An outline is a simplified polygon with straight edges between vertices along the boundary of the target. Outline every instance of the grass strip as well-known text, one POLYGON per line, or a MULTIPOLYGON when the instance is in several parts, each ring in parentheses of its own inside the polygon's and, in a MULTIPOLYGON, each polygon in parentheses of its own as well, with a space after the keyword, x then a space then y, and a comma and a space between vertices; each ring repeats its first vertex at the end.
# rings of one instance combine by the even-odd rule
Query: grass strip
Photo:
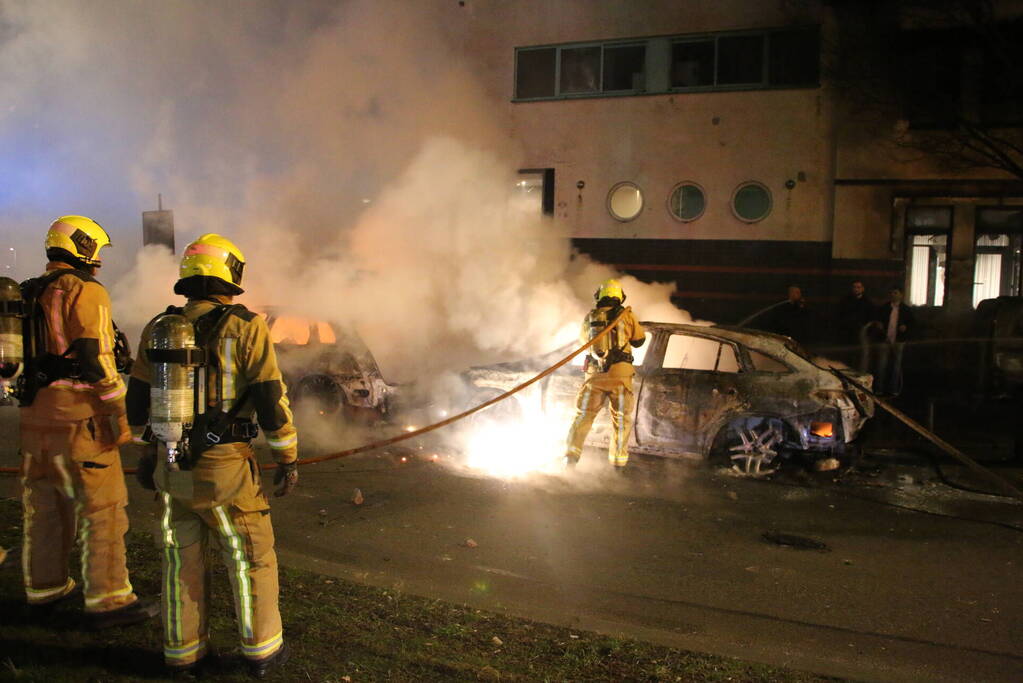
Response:
MULTIPOLYGON (((281 568, 281 608, 292 655, 286 670, 268 680, 337 683, 352 681, 476 681, 814 681, 833 680, 802 673, 520 619, 302 571, 281 568)), ((0 680, 56 682, 164 680, 160 624, 156 618, 140 626, 96 632, 79 627, 80 597, 49 608, 30 608, 24 603, 20 566, 21 510, 17 500, 0 500, 0 544, 11 553, 0 571, 0 680)), ((229 661, 217 681, 251 681, 240 659, 227 573, 214 558, 211 611, 213 645, 229 661)), ((160 554, 149 534, 130 532, 128 538, 129 566, 133 584, 141 595, 156 596, 160 589, 160 554)))

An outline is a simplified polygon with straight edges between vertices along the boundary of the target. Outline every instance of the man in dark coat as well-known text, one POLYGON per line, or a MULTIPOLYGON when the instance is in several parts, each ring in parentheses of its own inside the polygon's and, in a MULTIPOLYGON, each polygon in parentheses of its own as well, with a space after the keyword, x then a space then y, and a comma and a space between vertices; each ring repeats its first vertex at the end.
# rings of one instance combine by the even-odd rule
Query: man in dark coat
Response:
POLYGON ((900 286, 896 285, 889 289, 889 301, 878 308, 874 317, 873 327, 883 335, 883 340, 877 346, 877 359, 874 388, 876 393, 887 395, 898 395, 902 389, 902 364, 905 341, 914 334, 916 326, 915 317, 910 307, 903 303, 903 293, 900 286))
POLYGON ((870 323, 875 319, 875 307, 867 296, 863 281, 854 279, 851 284, 850 292, 839 301, 837 326, 841 336, 839 343, 844 346, 856 346, 858 352, 850 353, 850 357, 855 357, 858 369, 864 372, 868 371, 870 342, 879 340, 870 338, 870 323))

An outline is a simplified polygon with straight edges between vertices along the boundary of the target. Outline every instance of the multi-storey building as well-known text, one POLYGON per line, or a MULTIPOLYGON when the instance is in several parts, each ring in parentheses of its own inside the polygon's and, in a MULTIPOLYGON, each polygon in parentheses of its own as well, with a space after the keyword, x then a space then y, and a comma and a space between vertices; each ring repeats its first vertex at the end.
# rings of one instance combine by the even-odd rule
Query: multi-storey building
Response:
POLYGON ((851 280, 862 279, 877 297, 892 283, 903 283, 912 304, 965 312, 979 298, 1021 293, 1020 250, 1023 233, 1023 179, 1001 170, 970 168, 908 141, 917 130, 940 130, 950 106, 1011 125, 1022 121, 1023 107, 1002 89, 986 87, 999 73, 986 46, 969 36, 976 33, 940 15, 922 21, 896 11, 874 17, 885 3, 714 1, 519 0, 505 3, 465 3, 472 16, 465 48, 479 63, 491 96, 506 103, 513 134, 527 150, 520 185, 539 194, 543 212, 570 234, 579 249, 645 279, 677 282, 677 304, 699 316, 729 323, 784 297, 787 284, 799 284, 810 301, 821 306, 845 293, 851 280))

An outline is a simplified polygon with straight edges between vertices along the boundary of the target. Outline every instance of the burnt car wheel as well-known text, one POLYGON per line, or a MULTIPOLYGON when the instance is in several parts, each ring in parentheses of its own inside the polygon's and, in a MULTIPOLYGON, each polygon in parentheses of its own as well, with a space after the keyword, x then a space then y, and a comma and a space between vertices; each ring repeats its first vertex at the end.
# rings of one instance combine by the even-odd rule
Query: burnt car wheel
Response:
POLYGON ((304 378, 295 389, 294 401, 297 409, 314 411, 320 415, 336 415, 340 413, 345 403, 344 393, 340 385, 332 379, 323 375, 315 375, 304 378))
POLYGON ((720 430, 712 450, 712 456, 719 461, 730 463, 732 470, 741 474, 753 477, 768 475, 776 471, 781 446, 784 442, 783 428, 773 420, 766 418, 743 418, 731 422, 720 430))

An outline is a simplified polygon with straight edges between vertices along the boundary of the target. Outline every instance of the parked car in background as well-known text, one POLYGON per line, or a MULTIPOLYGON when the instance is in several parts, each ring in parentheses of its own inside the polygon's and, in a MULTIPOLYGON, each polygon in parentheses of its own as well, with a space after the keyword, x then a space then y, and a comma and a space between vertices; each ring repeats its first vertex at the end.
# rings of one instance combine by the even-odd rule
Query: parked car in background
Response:
MULTIPOLYGON (((832 371, 827 362, 812 357, 789 337, 741 328, 645 322, 647 342, 634 352, 636 404, 630 451, 658 455, 695 454, 729 459, 741 472, 755 474, 763 471, 780 455, 798 452, 818 461, 843 456, 875 409, 871 395, 856 389, 832 371)), ((544 356, 520 362, 473 368, 465 373, 474 404, 508 390, 571 352, 571 344, 544 356)), ((580 354, 574 364, 566 365, 540 382, 539 392, 515 394, 514 401, 540 400, 543 412, 563 416, 567 430, 582 377, 580 354)), ((606 445, 611 428, 605 410, 594 424, 589 441, 592 445, 606 445)), ((869 388, 872 383, 871 375, 844 368, 845 374, 869 388)), ((529 407, 521 404, 501 407, 506 416, 529 407)))
POLYGON ((292 402, 296 409, 311 409, 324 416, 335 415, 371 421, 384 418, 388 413, 392 388, 383 378, 372 354, 355 330, 345 330, 327 322, 289 314, 271 306, 257 311, 265 316, 292 402))
POLYGON ((1001 296, 980 301, 974 314, 974 335, 978 342, 978 357, 976 362, 978 387, 980 393, 991 395, 1016 394, 1023 385, 1023 297, 1001 296))

